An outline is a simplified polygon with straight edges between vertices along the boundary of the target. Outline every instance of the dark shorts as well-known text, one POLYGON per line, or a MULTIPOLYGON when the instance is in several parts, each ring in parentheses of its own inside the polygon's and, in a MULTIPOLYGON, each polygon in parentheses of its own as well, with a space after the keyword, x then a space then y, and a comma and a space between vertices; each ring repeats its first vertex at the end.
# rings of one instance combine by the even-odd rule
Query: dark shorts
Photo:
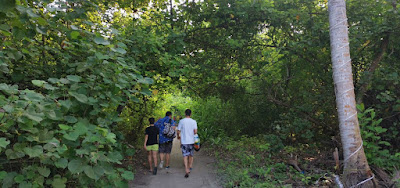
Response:
POLYGON ((194 152, 194 144, 181 144, 181 147, 182 153, 184 157, 187 156, 193 156, 194 152))
POLYGON ((159 153, 171 153, 172 147, 172 142, 168 142, 160 144, 159 145, 159 153))

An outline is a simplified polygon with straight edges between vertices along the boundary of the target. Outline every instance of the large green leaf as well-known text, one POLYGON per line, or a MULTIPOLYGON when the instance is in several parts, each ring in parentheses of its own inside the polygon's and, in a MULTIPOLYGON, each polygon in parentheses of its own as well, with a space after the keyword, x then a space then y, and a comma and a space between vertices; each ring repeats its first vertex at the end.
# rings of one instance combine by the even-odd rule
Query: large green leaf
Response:
POLYGON ((82 94, 80 94, 73 92, 69 91, 71 92, 68 93, 80 102, 83 103, 87 103, 88 101, 88 99, 86 95, 82 94))
POLYGON ((107 40, 106 40, 102 37, 95 37, 94 42, 97 44, 105 45, 109 45, 111 43, 107 40))
POLYGON ((68 109, 70 109, 72 105, 72 102, 69 100, 62 100, 58 101, 61 105, 68 109))
POLYGON ((116 135, 114 133, 110 132, 109 132, 106 137, 107 140, 114 144, 115 142, 116 144, 116 135))
POLYGON ((57 152, 60 154, 62 154, 69 149, 68 148, 64 143, 62 146, 57 148, 57 152))
POLYGON ((6 63, 2 63, 0 59, 0 72, 7 73, 9 73, 8 65, 6 63))
POLYGON ((63 134, 65 135, 63 137, 68 140, 72 141, 76 141, 78 139, 79 135, 79 133, 74 131, 67 134, 63 134))
POLYGON ((74 129, 75 131, 78 135, 82 135, 86 134, 88 130, 87 126, 89 125, 83 121, 80 121, 74 125, 74 129))
POLYGON ((101 60, 105 60, 110 58, 110 56, 106 55, 101 54, 103 53, 97 52, 95 54, 98 59, 101 60))
POLYGON ((68 74, 67 79, 73 82, 80 82, 82 77, 75 75, 69 75, 68 74))
POLYGON ((66 186, 67 178, 63 177, 65 178, 62 178, 58 176, 59 177, 55 177, 52 182, 51 185, 55 188, 65 188, 66 186))
POLYGON ((25 156, 25 153, 20 151, 14 151, 10 149, 7 149, 5 152, 6 155, 8 159, 16 159, 21 158, 25 156))
POLYGON ((45 177, 48 177, 49 176, 51 172, 50 169, 49 169, 45 167, 38 167, 38 170, 39 174, 40 174, 45 177))
POLYGON ((84 167, 84 171, 87 176, 92 179, 97 180, 100 178, 95 172, 92 166, 87 165, 87 166, 84 167))
POLYGON ((54 152, 55 150, 55 148, 59 147, 60 143, 60 141, 55 138, 52 138, 49 142, 44 145, 43 148, 44 149, 48 151, 54 152))
POLYGON ((24 152, 31 158, 41 156, 39 155, 43 154, 43 147, 39 145, 37 145, 31 148, 29 147, 24 148, 24 152))
POLYGON ((26 12, 28 16, 32 17, 33 18, 39 17, 40 16, 33 12, 33 9, 32 9, 28 9, 26 12))
POLYGON ((83 148, 79 149, 76 149, 75 151, 77 155, 89 155, 89 151, 90 152, 87 148, 83 148))
POLYGON ((2 180, 7 176, 7 172, 5 171, 0 171, 0 180, 2 180))
POLYGON ((32 188, 33 187, 31 182, 28 182, 24 181, 19 184, 19 188, 32 188))
POLYGON ((37 113, 32 110, 28 110, 30 111, 26 111, 22 114, 25 116, 30 119, 39 123, 43 120, 43 114, 41 113, 37 113))
POLYGON ((133 180, 134 178, 134 174, 132 172, 128 171, 124 171, 121 175, 125 180, 133 180))
POLYGON ((71 129, 71 127, 67 125, 63 124, 60 124, 58 125, 61 130, 67 130, 71 129))
POLYGON ((78 121, 77 118, 76 118, 73 116, 65 116, 64 119, 69 123, 76 123, 78 121))
POLYGON ((46 98, 42 95, 42 94, 34 92, 34 91, 27 90, 23 91, 25 92, 25 94, 24 98, 27 100, 28 100, 36 102, 40 102, 44 99, 46 98))
POLYGON ((37 86, 39 87, 43 87, 43 86, 46 82, 42 80, 32 80, 32 83, 37 86))
POLYGON ((147 88, 143 88, 140 92, 141 94, 149 96, 153 93, 147 88))
POLYGON ((100 177, 104 175, 105 171, 99 164, 95 166, 94 165, 93 169, 97 177, 100 177))
POLYGON ((8 140, 5 139, 7 138, 1 137, 0 140, 0 147, 5 148, 6 148, 6 146, 10 144, 10 141, 8 140))
POLYGON ((25 179, 25 177, 24 176, 19 174, 20 175, 17 175, 14 179, 14 180, 16 183, 20 183, 24 181, 25 179))
POLYGON ((18 91, 18 86, 16 85, 11 86, 4 83, 1 83, 0 86, 0 90, 1 90, 11 95, 12 94, 16 94, 20 91, 18 91))
POLYGON ((50 130, 50 131, 47 129, 42 129, 39 134, 39 142, 44 143, 48 143, 50 140, 50 142, 54 142, 54 131, 50 130))
POLYGON ((80 33, 77 31, 72 31, 70 34, 71 38, 73 39, 77 39, 78 37, 79 35, 80 37, 80 33))
POLYGON ((125 54, 128 52, 124 49, 122 48, 111 48, 112 51, 117 52, 121 54, 125 54))
POLYGON ((68 160, 66 158, 63 158, 59 159, 59 160, 55 162, 55 166, 58 168, 62 168, 63 169, 67 167, 68 165, 68 160))
POLYGON ((14 179, 17 175, 17 173, 15 172, 9 172, 3 179, 2 184, 3 182, 2 186, 3 188, 7 188, 12 187, 13 183, 14 183, 14 179))
POLYGON ((84 162, 82 160, 78 159, 75 159, 71 161, 68 164, 68 168, 73 174, 82 172, 84 170, 83 166, 84 168, 84 162))
POLYGON ((114 151, 113 152, 109 152, 109 154, 107 156, 110 161, 113 162, 120 164, 121 164, 120 161, 121 159, 122 161, 123 157, 120 152, 114 151))

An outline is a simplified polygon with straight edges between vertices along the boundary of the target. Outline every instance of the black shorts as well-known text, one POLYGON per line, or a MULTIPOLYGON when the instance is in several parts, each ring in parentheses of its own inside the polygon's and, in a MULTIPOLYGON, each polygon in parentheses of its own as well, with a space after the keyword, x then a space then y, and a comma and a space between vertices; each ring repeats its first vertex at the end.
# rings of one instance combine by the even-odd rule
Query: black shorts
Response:
POLYGON ((159 153, 169 153, 167 154, 171 153, 172 147, 172 141, 170 142, 163 143, 161 144, 160 142, 159 147, 159 153))

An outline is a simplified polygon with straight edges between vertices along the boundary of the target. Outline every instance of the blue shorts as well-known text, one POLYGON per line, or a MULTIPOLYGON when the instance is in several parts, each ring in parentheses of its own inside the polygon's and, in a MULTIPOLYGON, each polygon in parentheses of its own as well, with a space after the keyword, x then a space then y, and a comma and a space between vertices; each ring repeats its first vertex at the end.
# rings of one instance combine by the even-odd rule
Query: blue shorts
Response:
POLYGON ((194 152, 194 144, 181 144, 181 147, 182 153, 184 157, 189 156, 193 156, 194 152))

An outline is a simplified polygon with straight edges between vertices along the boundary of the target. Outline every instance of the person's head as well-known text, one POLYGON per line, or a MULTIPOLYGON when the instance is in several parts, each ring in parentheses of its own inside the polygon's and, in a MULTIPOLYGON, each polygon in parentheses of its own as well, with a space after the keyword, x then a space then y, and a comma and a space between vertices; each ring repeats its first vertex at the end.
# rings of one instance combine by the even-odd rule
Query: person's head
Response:
POLYGON ((150 124, 154 124, 155 120, 154 118, 149 118, 149 122, 150 124))
POLYGON ((166 111, 166 116, 172 117, 170 116, 172 116, 172 112, 168 111, 167 113, 166 111))
POLYGON ((186 109, 185 112, 186 117, 187 116, 191 116, 191 112, 192 113, 190 109, 186 109))

